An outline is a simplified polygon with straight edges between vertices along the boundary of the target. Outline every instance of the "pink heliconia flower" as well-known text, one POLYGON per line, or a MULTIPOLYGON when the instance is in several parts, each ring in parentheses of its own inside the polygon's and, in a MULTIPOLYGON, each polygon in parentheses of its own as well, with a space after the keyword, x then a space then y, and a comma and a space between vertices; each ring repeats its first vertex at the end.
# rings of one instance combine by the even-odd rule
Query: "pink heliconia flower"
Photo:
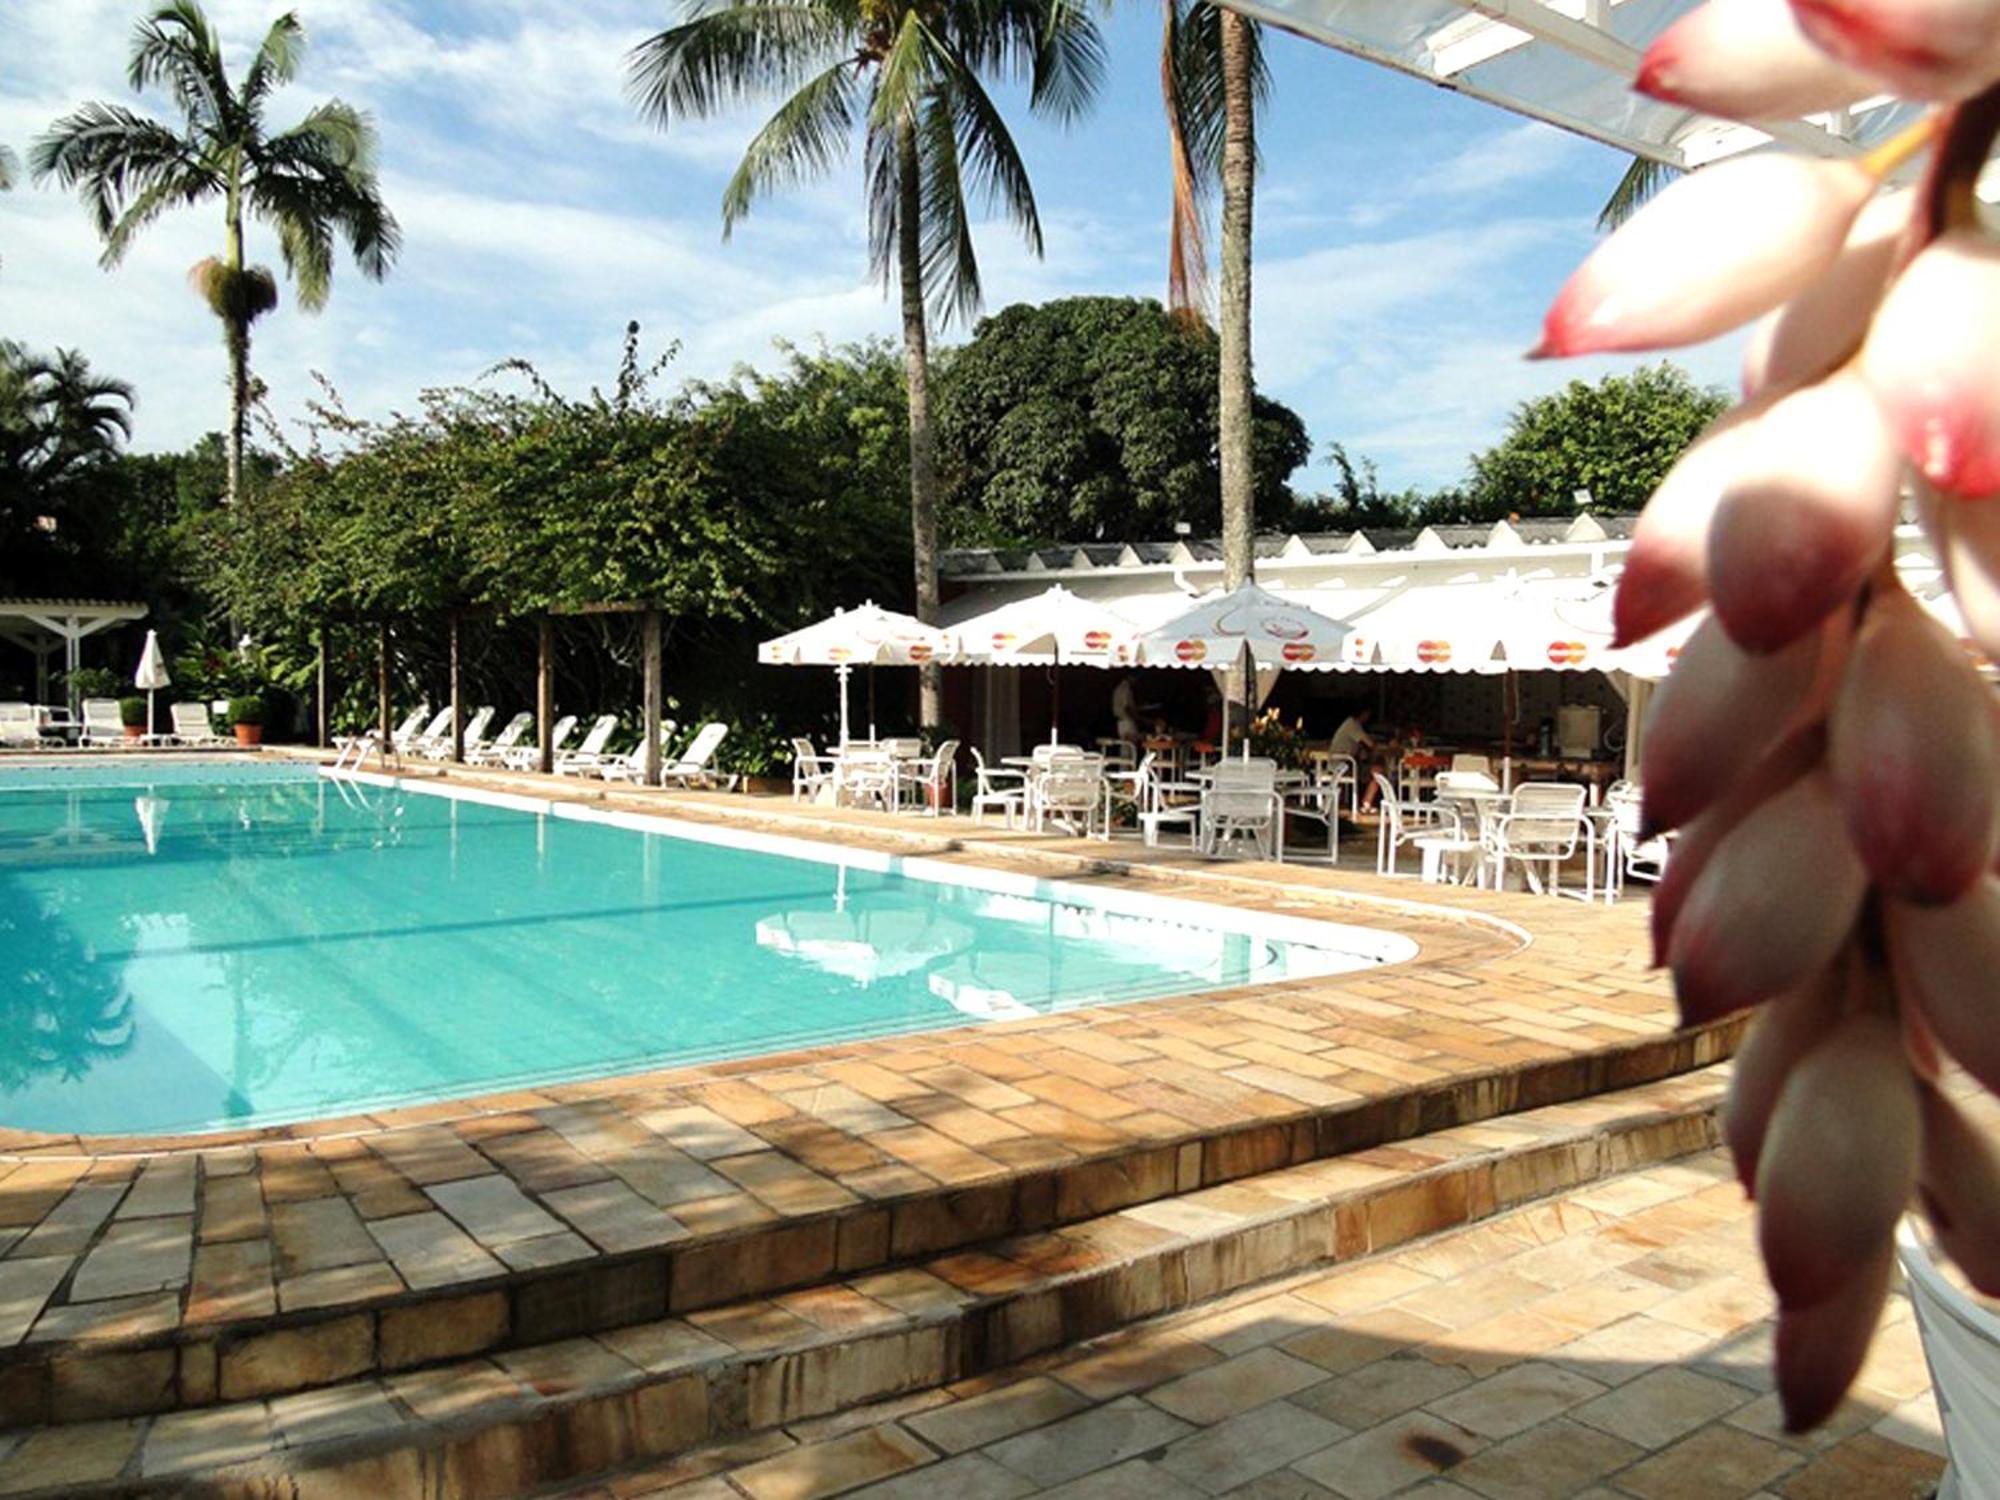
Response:
POLYGON ((1829 763, 1845 809, 1847 833, 1876 883, 1891 895, 1917 903, 1942 904, 1958 899, 1991 867, 2000 844, 2000 790, 1993 775, 2000 758, 1990 691, 1961 649, 1901 588, 1879 590, 1856 637, 1830 716, 1829 763))
POLYGON ((1921 99, 1948 99, 1969 96, 2000 73, 2000 4, 1992 0, 1790 0, 1803 33, 1834 58, 1884 78, 1898 94, 1921 99))
POLYGON ((1867 886, 1866 872, 1846 840, 1837 793, 1824 770, 1814 771, 1757 807, 1724 837, 1696 876, 1675 919, 1668 954, 1684 1020, 1699 1023, 1795 989, 1831 962, 1851 932, 1867 886))
POLYGON ((1772 652, 1798 639, 1853 595, 1891 541, 1903 464, 1871 390, 1853 374, 1841 374, 1783 397, 1763 413, 1747 440, 1708 533, 1707 579, 1716 615, 1733 641, 1753 652, 1772 652))
POLYGON ((1833 1296, 1869 1256, 1890 1239, 1916 1183, 1921 1135, 1919 1087, 1905 1064, 1896 1020, 1881 1011, 1857 1011, 1842 1018, 1798 1061, 1780 1092, 1763 1139, 1756 1180, 1760 1247, 1773 1288, 1785 1308, 1809 1306, 1833 1296))
POLYGON ((1613 605, 1615 645, 1622 647, 1643 639, 1693 613, 1708 601, 1707 562, 1709 529, 1724 492, 1747 447, 1754 422, 1770 402, 1745 402, 1723 414, 1681 455, 1648 500, 1635 527, 1613 605))
POLYGON ((1663 831, 1681 827, 1708 807, 1819 703, 1813 689, 1819 677, 1826 630, 1809 632, 1781 651, 1752 656, 1731 641, 1717 620, 1711 617, 1690 635, 1673 670, 1659 688, 1642 737, 1644 815, 1649 826, 1663 831))
POLYGON ((1905 1003, 1920 1006, 1929 1029, 1944 1050, 1987 1088, 2000 1093, 2000 1024, 1996 1024, 1996 976, 2000 976, 2000 879, 1989 873, 1949 907, 1919 906, 1897 901, 1885 902, 1885 926, 1899 994, 1905 1003))
POLYGON ((1877 196, 1864 208, 1838 257, 1821 278, 1757 324, 1745 348, 1741 379, 1745 398, 1772 392, 1781 393, 1826 376, 1857 353, 1887 287, 1910 217, 1914 194, 1905 190, 1877 196))
POLYGON ((1885 1305, 1894 1263, 1893 1242, 1884 1243, 1864 1262, 1854 1268, 1849 1279, 1835 1295, 1808 1307, 1779 1309, 1775 1353, 1778 1390, 1787 1431, 1797 1433, 1814 1428, 1835 1410, 1862 1366, 1885 1305))
POLYGON ((1838 980, 1832 971, 1816 977, 1799 990, 1768 1002, 1756 1012, 1733 1059, 1727 1096, 1722 1114, 1724 1135, 1743 1186, 1754 1198, 1758 1167, 1770 1117, 1790 1073, 1803 1057, 1833 1029, 1837 1019, 1838 980))
POLYGON ((1923 1090, 1923 1144, 1918 1187, 1940 1245, 1981 1293, 2000 1297, 2000 1154, 1986 1135, 1975 1128, 1949 1100, 1933 1089, 1923 1090))
POLYGON ((1863 348, 1861 368, 1884 411, 1889 427, 1920 472, 1945 495, 1980 499, 2000 492, 2000 381, 1995 380, 1994 350, 2000 346, 2000 245, 1981 232, 1955 230, 1939 237, 1919 253, 1889 289, 1863 348))
POLYGON ((1545 318, 1542 340, 1530 357, 1561 357, 1600 352, 1648 350, 1701 342, 1771 310, 1804 289, 1834 260, 1877 180, 1857 162, 1761 153, 1706 167, 1670 185, 1593 253, 1565 284, 1545 318))
POLYGON ((1940 496, 1920 485, 1918 491, 1926 526, 1939 547, 1952 594, 1971 637, 1990 660, 2000 660, 2000 505, 1962 501, 1940 496))
POLYGON ((1881 80, 1839 63, 1803 35, 1787 0, 1710 0, 1668 27, 1645 51, 1633 86, 1641 94, 1736 120, 1783 119, 1842 107, 1881 91, 1881 80))

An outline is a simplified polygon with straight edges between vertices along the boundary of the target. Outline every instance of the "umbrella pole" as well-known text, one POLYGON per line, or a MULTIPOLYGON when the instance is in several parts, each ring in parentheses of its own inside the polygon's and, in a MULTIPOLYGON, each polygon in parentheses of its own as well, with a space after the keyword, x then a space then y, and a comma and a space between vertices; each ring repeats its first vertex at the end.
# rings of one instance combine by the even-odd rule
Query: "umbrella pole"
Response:
POLYGON ((1060 741, 1061 663, 1059 641, 1055 648, 1051 682, 1051 694, 1052 698, 1050 744, 1056 746, 1060 741))
POLYGON ((850 666, 844 662, 837 665, 836 672, 839 691, 839 741, 843 749, 848 743, 850 736, 849 690, 850 666))
POLYGON ((875 663, 870 661, 867 678, 868 714, 871 743, 879 740, 879 733, 877 727, 876 690, 876 670, 875 663))

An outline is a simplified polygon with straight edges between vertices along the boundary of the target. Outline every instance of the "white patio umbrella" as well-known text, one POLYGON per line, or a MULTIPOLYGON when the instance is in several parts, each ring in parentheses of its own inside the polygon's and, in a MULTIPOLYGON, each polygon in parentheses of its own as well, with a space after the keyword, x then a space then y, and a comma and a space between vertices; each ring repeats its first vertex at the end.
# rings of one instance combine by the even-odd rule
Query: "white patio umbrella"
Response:
POLYGON ((169 687, 172 683, 154 630, 148 630, 139 663, 134 674, 134 684, 147 693, 147 733, 151 733, 154 727, 153 698, 156 689, 169 687))
POLYGON ((1134 622, 1104 604, 1084 599, 1058 584, 1044 592, 1000 606, 959 624, 956 629, 963 660, 998 665, 1053 665, 1057 674, 1053 683, 1050 743, 1058 741, 1060 720, 1060 669, 1064 662, 1111 666, 1136 633, 1134 622))
MULTIPOLYGON (((1233 591, 1212 593, 1196 602, 1189 610, 1140 635, 1135 645, 1139 660, 1148 665, 1242 671, 1245 708, 1254 713, 1253 695, 1266 696, 1279 671, 1286 667, 1332 666, 1340 663, 1345 642, 1354 632, 1353 626, 1283 598, 1249 581, 1233 591)), ((1225 712, 1223 749, 1227 749, 1227 716, 1225 712)))
MULTIPOLYGON (((767 665, 834 665, 840 688, 840 740, 843 745, 849 740, 848 681, 853 665, 894 665, 911 666, 954 658, 957 644, 949 633, 904 614, 886 610, 870 601, 759 645, 758 660, 767 665)), ((875 737, 871 700, 870 739, 875 737)))
POLYGON ((165 800, 153 796, 150 791, 134 799, 134 808, 149 855, 157 854, 160 837, 163 830, 165 815, 170 804, 165 800))

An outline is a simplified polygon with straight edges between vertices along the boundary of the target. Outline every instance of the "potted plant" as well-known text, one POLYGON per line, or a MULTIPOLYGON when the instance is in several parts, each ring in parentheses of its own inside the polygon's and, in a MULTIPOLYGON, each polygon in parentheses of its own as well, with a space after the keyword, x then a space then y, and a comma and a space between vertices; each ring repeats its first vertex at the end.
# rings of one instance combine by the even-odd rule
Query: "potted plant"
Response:
POLYGON ((238 696, 229 701, 228 713, 238 744, 244 746, 256 746, 261 743, 266 706, 260 696, 238 696))
POLYGON ((140 739, 147 733, 147 702, 142 696, 127 696, 119 699, 119 711, 125 737, 129 739, 140 739))

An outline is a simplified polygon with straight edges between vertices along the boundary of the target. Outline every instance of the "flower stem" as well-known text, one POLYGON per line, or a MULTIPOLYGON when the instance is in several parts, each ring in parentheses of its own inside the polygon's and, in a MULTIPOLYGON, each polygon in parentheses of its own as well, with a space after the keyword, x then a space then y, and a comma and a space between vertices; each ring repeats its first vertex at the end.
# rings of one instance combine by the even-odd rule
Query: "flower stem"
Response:
POLYGON ((1867 173, 1878 181, 1882 181, 1911 158, 1929 146, 1938 133, 1941 115, 1931 111, 1889 139, 1865 153, 1860 159, 1860 164, 1867 173))

